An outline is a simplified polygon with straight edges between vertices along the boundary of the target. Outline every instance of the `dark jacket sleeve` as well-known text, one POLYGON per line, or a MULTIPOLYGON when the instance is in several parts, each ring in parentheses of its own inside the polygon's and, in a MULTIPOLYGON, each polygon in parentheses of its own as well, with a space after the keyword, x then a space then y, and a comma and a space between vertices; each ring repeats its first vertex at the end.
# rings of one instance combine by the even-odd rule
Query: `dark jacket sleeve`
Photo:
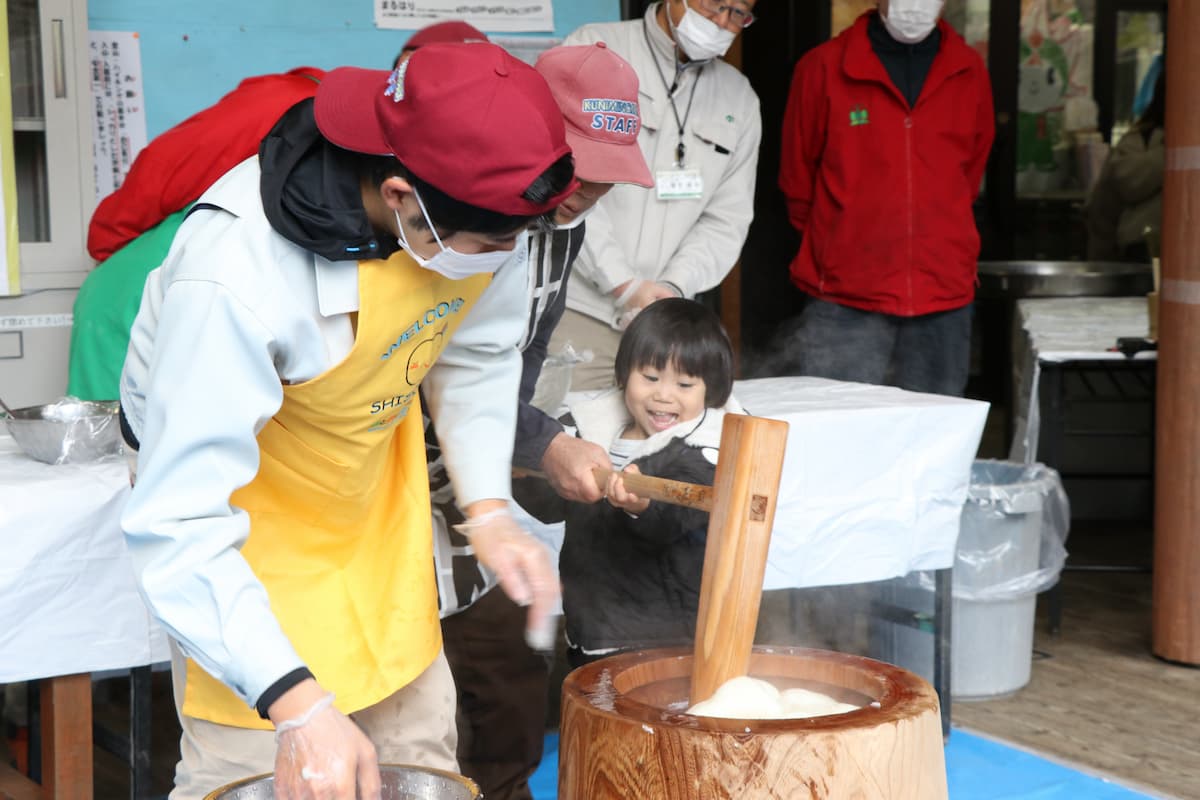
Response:
POLYGON ((572 238, 561 284, 557 293, 538 321, 534 336, 522 354, 523 364, 520 389, 516 439, 513 456, 513 465, 529 469, 540 469, 543 456, 552 439, 562 431, 562 427, 556 420, 530 404, 545 359, 552 334, 565 311, 567 288, 572 268, 584 238, 584 226, 579 227, 580 234, 572 238))
MULTIPOLYGON (((626 519, 625 527, 634 536, 654 546, 663 546, 698 532, 706 532, 709 520, 708 512, 652 500, 646 511, 634 518, 626 514, 620 515, 626 519)), ((712 485, 715 477, 715 466, 705 459, 700 449, 677 440, 670 445, 635 462, 643 474, 697 484, 712 485)))
POLYGON ((532 477, 530 478, 517 478, 512 481, 512 497, 528 513, 543 523, 553 523, 565 521, 569 502, 559 496, 545 479, 532 477))

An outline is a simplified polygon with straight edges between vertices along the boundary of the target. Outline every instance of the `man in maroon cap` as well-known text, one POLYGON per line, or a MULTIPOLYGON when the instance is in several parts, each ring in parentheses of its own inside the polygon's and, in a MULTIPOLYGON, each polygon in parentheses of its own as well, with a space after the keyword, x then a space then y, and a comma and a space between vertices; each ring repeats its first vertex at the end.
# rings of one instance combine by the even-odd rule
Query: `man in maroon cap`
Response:
POLYGON ((327 73, 314 99, 292 106, 263 141, 258 155, 231 170, 205 193, 177 233, 165 263, 147 281, 121 381, 123 432, 136 454, 136 481, 121 521, 149 610, 171 632, 176 696, 183 732, 173 800, 200 798, 219 785, 274 768, 276 798, 379 798, 379 760, 455 769, 454 690, 441 645, 433 570, 428 487, 418 387, 440 427, 443 457, 465 519, 458 527, 510 597, 528 608, 529 630, 541 630, 558 593, 546 550, 515 523, 508 510, 526 285, 526 228, 549 214, 578 188, 560 111, 541 76, 497 47, 481 43, 425 45, 390 73, 345 67, 327 73))
MULTIPOLYGON (((542 471, 562 497, 593 503, 603 496, 592 477, 592 467, 613 468, 605 448, 564 433, 562 424, 531 404, 551 334, 565 310, 568 281, 585 235, 585 218, 598 200, 615 185, 652 186, 652 178, 636 139, 640 125, 637 76, 629 63, 601 44, 552 48, 540 56, 535 68, 547 81, 562 114, 581 186, 557 208, 554 229, 531 236, 526 326, 520 344, 524 361, 513 462, 516 467, 542 471)), ((459 694, 459 759, 462 772, 478 782, 486 797, 496 800, 529 800, 528 778, 541 761, 547 714, 548 667, 544 656, 523 642, 524 612, 502 592, 493 591, 497 577, 473 558, 469 543, 452 528, 462 518, 440 458, 432 426, 427 432, 434 517, 435 553, 444 645, 459 694)))

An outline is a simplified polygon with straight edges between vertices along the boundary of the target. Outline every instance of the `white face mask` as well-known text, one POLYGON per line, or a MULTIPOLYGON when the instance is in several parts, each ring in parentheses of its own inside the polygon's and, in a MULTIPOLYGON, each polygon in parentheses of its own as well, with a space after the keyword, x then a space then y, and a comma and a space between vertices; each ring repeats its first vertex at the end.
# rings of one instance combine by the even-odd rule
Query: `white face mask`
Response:
POLYGON ((736 33, 726 29, 687 6, 685 1, 685 14, 677 26, 673 24, 670 10, 667 8, 667 18, 673 30, 675 41, 691 61, 705 61, 724 56, 736 37, 736 33))
POLYGON ((555 230, 569 230, 577 228, 585 219, 589 215, 595 210, 596 206, 593 205, 576 215, 572 220, 565 223, 555 225, 555 230))
POLYGON ((915 44, 927 38, 936 25, 944 4, 944 0, 890 0, 888 14, 881 16, 882 22, 894 40, 907 44, 915 44))
POLYGON ((509 250, 497 250, 474 254, 464 254, 444 245, 437 232, 418 193, 414 188, 413 193, 440 251, 431 258, 427 260, 415 252, 408 242, 399 212, 394 210, 398 227, 398 244, 407 251, 420 267, 436 272, 451 280, 460 280, 484 273, 494 273, 513 253, 509 250))

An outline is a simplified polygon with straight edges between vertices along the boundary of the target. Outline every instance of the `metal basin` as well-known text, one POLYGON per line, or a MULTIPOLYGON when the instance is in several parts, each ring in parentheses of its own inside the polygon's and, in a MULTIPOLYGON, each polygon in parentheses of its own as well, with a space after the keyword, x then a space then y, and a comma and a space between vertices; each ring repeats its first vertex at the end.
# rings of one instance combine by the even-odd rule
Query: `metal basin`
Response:
POLYGON ((117 412, 119 404, 84 401, 68 398, 51 404, 15 409, 11 415, 4 415, 8 431, 25 454, 34 459, 50 464, 81 463, 120 453, 121 445, 117 412))
MULTIPOLYGON (((462 776, 450 772, 408 765, 381 765, 382 800, 475 800, 483 796, 474 782, 462 776)), ((274 799, 273 776, 269 774, 246 779, 220 788, 205 796, 205 800, 270 800, 274 799)))
POLYGON ((1096 296, 1131 296, 1144 295, 1153 289, 1151 265, 1125 262, 1068 261, 984 261, 978 263, 979 285, 978 295, 983 298, 1009 298, 1096 296))

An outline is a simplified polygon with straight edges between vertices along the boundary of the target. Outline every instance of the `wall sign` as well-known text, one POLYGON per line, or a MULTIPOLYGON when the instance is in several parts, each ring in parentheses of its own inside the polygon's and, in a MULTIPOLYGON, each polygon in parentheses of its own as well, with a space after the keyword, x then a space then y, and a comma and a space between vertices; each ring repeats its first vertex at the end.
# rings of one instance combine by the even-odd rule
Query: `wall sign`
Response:
POLYGON ((93 106, 92 124, 96 201, 107 196, 121 185, 134 159, 147 142, 147 133, 139 41, 137 32, 89 31, 91 89, 93 106))
POLYGON ((550 32, 554 31, 552 0, 488 0, 482 3, 469 0, 374 0, 376 27, 384 29, 416 30, 433 23, 449 20, 463 20, 484 31, 516 32, 535 31, 550 32))

